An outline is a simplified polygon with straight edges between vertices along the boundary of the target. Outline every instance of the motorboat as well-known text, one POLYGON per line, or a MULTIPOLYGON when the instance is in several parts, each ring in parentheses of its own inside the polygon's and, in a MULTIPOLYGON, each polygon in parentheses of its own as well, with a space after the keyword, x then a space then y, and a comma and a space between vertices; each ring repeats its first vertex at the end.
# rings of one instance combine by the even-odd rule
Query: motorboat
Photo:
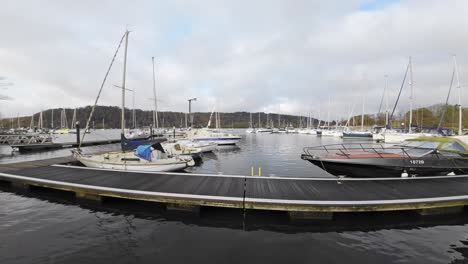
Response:
POLYGON ((273 133, 273 129, 269 128, 260 128, 256 130, 256 133, 259 134, 269 134, 273 133))
POLYGON ((343 132, 335 130, 322 130, 322 136, 338 137, 342 137, 343 136, 343 132))
POLYGON ((287 132, 286 128, 279 128, 278 131, 278 133, 282 134, 286 134, 287 132))
POLYGON ((286 129, 286 133, 291 134, 298 133, 298 130, 293 127, 287 127, 286 129))
POLYGON ((372 134, 372 136, 373 140, 378 142, 393 143, 400 143, 410 139, 413 139, 421 137, 433 137, 440 136, 436 134, 424 133, 407 133, 396 130, 383 128, 377 133, 372 134))
POLYGON ((182 140, 177 140, 176 142, 180 144, 188 147, 200 149, 202 153, 212 152, 216 150, 218 143, 200 141, 196 141, 185 139, 182 140))
POLYGON ((392 177, 400 177, 433 176, 453 174, 464 174, 468 173, 468 147, 460 140, 448 137, 444 138, 429 137, 410 140, 403 143, 389 146, 385 144, 363 143, 337 144, 305 148, 301 158, 336 176, 359 177, 369 178, 392 177))
POLYGON ((161 145, 166 153, 171 156, 184 157, 191 157, 195 159, 200 159, 201 157, 202 150, 199 148, 191 147, 179 142, 162 142, 161 145))
POLYGON ((208 129, 192 129, 194 130, 187 131, 187 136, 186 134, 187 139, 190 139, 196 141, 213 142, 217 144, 218 145, 233 145, 238 143, 238 142, 241 138, 240 136, 227 133, 217 132, 212 131, 208 129))
POLYGON ((256 130, 253 128, 249 128, 244 132, 249 133, 256 133, 256 130))
POLYGON ((373 138, 373 134, 372 132, 364 131, 344 131, 341 133, 343 133, 342 137, 345 139, 371 139, 373 138))
POLYGON ((143 139, 152 136, 151 129, 149 128, 135 128, 133 129, 129 129, 125 131, 125 137, 128 139, 143 139))

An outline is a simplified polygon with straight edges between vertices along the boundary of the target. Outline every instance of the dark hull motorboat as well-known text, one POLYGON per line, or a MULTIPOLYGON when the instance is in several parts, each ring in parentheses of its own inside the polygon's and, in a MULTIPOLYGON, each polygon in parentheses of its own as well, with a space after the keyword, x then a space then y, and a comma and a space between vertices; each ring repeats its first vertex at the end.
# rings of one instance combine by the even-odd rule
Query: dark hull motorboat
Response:
POLYGON ((351 131, 343 131, 343 138, 347 138, 352 139, 356 138, 357 139, 372 139, 373 137, 371 132, 351 131))
POLYGON ((412 159, 403 157, 399 158, 374 158, 332 159, 323 159, 305 154, 303 154, 301 158, 310 162, 331 174, 338 176, 369 178, 394 177, 402 177, 406 172, 408 176, 431 176, 446 175, 450 173, 459 174, 464 174, 468 173, 468 159, 451 159, 427 157, 425 158, 416 158, 412 159))
POLYGON ((431 176, 437 176, 451 174, 468 174, 468 157, 458 150, 453 152, 453 144, 451 151, 445 151, 437 148, 428 148, 416 147, 405 145, 386 148, 382 145, 377 146, 373 144, 369 147, 363 147, 363 144, 338 144, 305 149, 305 154, 302 154, 301 158, 308 161, 326 171, 336 176, 342 176, 364 178, 398 177, 431 176), (313 154, 313 152, 322 152, 322 155, 318 154, 313 154))

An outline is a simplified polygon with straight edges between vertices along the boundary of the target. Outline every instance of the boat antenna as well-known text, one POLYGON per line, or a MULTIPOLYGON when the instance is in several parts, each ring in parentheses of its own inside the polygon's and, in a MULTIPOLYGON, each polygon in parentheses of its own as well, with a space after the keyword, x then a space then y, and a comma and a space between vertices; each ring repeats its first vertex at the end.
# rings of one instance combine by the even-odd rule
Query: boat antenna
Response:
MULTIPOLYGON (((101 84, 100 89, 96 98, 89 117, 86 124, 84 132, 85 131, 89 130, 89 125, 92 118, 97 104, 108 76, 112 67, 119 50, 124 39, 127 34, 127 30, 124 35, 122 37, 116 50, 107 70, 103 80, 101 84)), ((82 138, 78 147, 78 149, 80 148, 82 143, 84 140, 86 133, 83 133, 82 138)))
POLYGON ((405 72, 403 80, 399 91, 397 99, 393 108, 392 112, 390 116, 389 122, 391 125, 391 121, 393 118, 394 113, 397 105, 403 88, 405 83, 406 79, 410 66, 410 61, 407 66, 407 68, 405 72))

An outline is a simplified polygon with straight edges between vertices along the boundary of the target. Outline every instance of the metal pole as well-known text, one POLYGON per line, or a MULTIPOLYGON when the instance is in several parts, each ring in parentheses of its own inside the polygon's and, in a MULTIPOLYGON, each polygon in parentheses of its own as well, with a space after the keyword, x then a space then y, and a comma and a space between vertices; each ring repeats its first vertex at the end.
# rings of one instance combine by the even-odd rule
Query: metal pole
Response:
POLYGON ((192 101, 196 101, 196 98, 190 98, 192 99, 188 99, 189 105, 189 127, 191 128, 193 124, 193 117, 191 113, 191 103, 192 101))
POLYGON ((75 126, 76 128, 76 133, 77 137, 76 137, 78 149, 79 149, 80 145, 80 125, 79 121, 77 121, 75 126))
POLYGON ((126 73, 127 50, 128 46, 128 38, 129 32, 130 31, 126 30, 125 38, 125 42, 124 57, 123 70, 122 89, 122 103, 121 122, 121 134, 124 135, 125 133, 125 101, 126 73))
POLYGON ((456 57, 457 56, 453 55, 453 58, 455 70, 457 81, 457 87, 459 90, 458 106, 459 108, 459 124, 458 135, 462 135, 463 131, 462 130, 462 114, 461 95, 461 87, 459 77, 459 73, 457 64, 456 57))
POLYGON ((410 74, 410 78, 409 83, 411 92, 410 95, 410 106, 409 123, 409 133, 412 133, 412 124, 413 106, 413 80, 412 63, 412 59, 410 55, 409 59, 409 63, 410 69, 409 67, 410 74))
POLYGON ((153 122, 153 126, 157 129, 159 128, 158 117, 157 99, 155 84, 155 70, 154 61, 154 57, 152 57, 153 75, 153 89, 154 105, 153 122))

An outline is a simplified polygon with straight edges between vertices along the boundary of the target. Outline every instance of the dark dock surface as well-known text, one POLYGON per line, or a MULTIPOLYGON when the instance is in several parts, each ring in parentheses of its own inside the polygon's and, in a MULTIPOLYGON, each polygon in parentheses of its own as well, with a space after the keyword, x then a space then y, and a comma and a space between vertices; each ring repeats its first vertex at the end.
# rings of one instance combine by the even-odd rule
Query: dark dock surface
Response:
MULTIPOLYGON (((29 151, 48 150, 53 149, 72 148, 76 147, 79 145, 75 142, 68 142, 58 143, 48 142, 46 143, 41 143, 19 144, 14 144, 10 145, 13 149, 17 149, 19 151, 29 151)), ((108 139, 104 140, 91 140, 82 142, 81 145, 82 147, 89 146, 109 144, 118 143, 122 140, 119 139, 108 139)))
POLYGON ((301 178, 195 174, 183 173, 147 173, 96 169, 74 166, 50 165, 56 163, 70 162, 72 158, 59 158, 48 160, 1 165, 0 170, 0 180, 31 186, 37 186, 74 192, 79 197, 98 199, 105 197, 150 201, 173 205, 194 206, 207 206, 250 209, 275 210, 294 212, 346 212, 412 210, 443 208, 462 208, 468 204, 468 175, 460 176, 378 179, 332 178, 301 178))

